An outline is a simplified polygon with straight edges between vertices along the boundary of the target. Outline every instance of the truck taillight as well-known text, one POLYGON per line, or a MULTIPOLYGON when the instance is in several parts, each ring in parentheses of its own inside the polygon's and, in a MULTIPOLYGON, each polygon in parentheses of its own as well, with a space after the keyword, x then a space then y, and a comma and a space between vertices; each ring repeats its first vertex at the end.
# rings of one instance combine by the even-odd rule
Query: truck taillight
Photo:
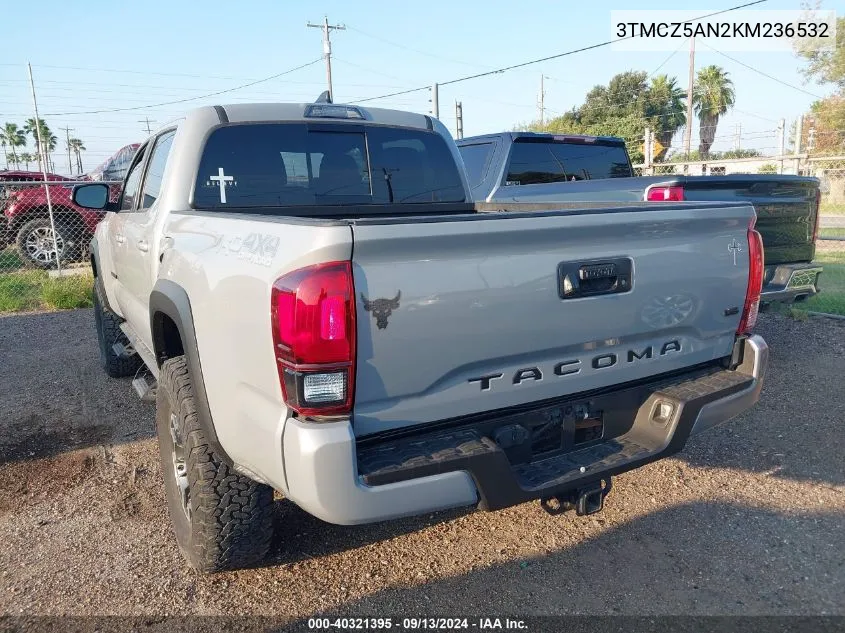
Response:
POLYGON ((684 201, 684 190, 682 186, 652 186, 647 189, 646 194, 646 201, 684 201))
POLYGON ((754 228, 754 220, 748 230, 749 271, 747 291, 742 315, 737 330, 738 335, 749 333, 756 323, 758 315, 764 272, 764 251, 762 237, 754 228))
POLYGON ((351 263, 347 261, 320 264, 296 270, 280 278, 274 283, 271 294, 271 311, 274 349, 283 395, 287 404, 301 415, 340 415, 351 413, 354 390, 355 334, 355 303, 351 263))

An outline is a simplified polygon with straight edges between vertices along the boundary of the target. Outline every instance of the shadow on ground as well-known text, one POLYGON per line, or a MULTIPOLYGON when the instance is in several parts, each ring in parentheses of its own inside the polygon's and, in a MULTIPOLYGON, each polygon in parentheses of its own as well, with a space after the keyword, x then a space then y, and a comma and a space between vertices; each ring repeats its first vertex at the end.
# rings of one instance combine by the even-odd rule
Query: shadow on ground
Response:
POLYGON ((128 379, 109 379, 100 368, 92 310, 77 310, 64 312, 6 316, 0 317, 0 449, 0 463, 53 456, 71 450, 105 444, 117 444, 154 436, 154 408, 137 398, 128 379))
MULTIPOLYGON (((545 555, 511 559, 452 577, 436 578, 418 585, 411 579, 333 610, 329 614, 381 615, 520 614, 845 614, 845 516, 841 512, 785 513, 741 505, 701 502, 662 509, 545 555)), ((348 584, 354 587, 359 570, 349 570, 348 584)), ((565 514, 559 521, 592 521, 565 514)))

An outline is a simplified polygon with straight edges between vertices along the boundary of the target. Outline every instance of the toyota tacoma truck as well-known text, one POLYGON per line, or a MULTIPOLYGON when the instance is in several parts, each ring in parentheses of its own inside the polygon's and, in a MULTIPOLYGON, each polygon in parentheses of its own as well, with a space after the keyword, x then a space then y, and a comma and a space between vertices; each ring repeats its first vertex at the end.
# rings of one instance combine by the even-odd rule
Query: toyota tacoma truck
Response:
POLYGON ((120 199, 112 205, 105 184, 77 185, 73 198, 79 206, 107 211, 91 242, 94 309, 101 364, 110 377, 137 376, 132 384, 143 398, 155 398, 157 431, 168 507, 178 544, 191 565, 207 572, 256 564, 270 548, 274 490, 316 517, 335 524, 362 524, 465 506, 494 510, 536 499, 550 512, 599 512, 614 476, 680 451, 690 436, 738 415, 758 401, 768 357, 766 342, 749 332, 756 321, 763 270, 763 252, 752 206, 745 203, 636 203, 595 207, 515 204, 489 207, 473 204, 457 148, 443 124, 425 115, 328 103, 231 105, 199 108, 142 144, 128 172, 120 199))
POLYGON ((458 143, 467 171, 474 199, 491 202, 613 202, 638 200, 661 201, 723 201, 751 203, 757 212, 757 228, 763 239, 766 258, 762 303, 763 309, 775 302, 789 304, 803 301, 817 293, 822 267, 813 262, 819 219, 820 190, 818 178, 800 176, 743 174, 700 176, 667 175, 635 177, 623 138, 541 134, 525 132, 505 132, 461 139, 458 143))

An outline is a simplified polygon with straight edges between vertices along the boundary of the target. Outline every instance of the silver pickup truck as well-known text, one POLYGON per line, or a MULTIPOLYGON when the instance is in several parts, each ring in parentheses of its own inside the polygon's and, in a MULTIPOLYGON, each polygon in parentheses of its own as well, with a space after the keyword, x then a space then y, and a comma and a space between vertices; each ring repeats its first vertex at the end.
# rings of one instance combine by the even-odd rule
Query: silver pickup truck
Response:
POLYGON ((110 377, 132 376, 139 395, 154 399, 166 495, 178 543, 190 564, 207 572, 255 564, 270 548, 274 489, 320 519, 339 524, 361 524, 463 506, 492 510, 536 499, 550 512, 592 513, 601 509, 613 476, 678 452, 690 436, 737 415, 759 400, 768 346, 750 331, 756 319, 763 269, 762 247, 751 205, 723 203, 635 203, 617 206, 473 205, 458 150, 442 123, 427 116, 372 108, 318 103, 216 106, 194 110, 177 125, 160 130, 139 148, 116 204, 103 184, 78 185, 73 194, 77 205, 108 211, 92 242, 95 313, 102 365, 110 377))

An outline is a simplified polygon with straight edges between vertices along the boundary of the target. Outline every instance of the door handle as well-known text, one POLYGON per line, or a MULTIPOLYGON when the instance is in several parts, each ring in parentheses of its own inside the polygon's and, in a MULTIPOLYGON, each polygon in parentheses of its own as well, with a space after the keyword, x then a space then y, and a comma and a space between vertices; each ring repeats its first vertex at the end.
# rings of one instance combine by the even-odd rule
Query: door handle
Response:
POLYGON ((137 243, 137 248, 143 252, 147 252, 149 249, 149 243, 144 240, 139 240, 137 243))
POLYGON ((615 258, 607 260, 574 262, 563 262, 558 265, 558 293, 561 299, 569 299, 627 292, 631 290, 633 279, 633 261, 629 258, 615 258))
POLYGON ((125 241, 125 237, 121 234, 116 234, 115 237, 115 241, 119 244, 123 244, 125 241))

